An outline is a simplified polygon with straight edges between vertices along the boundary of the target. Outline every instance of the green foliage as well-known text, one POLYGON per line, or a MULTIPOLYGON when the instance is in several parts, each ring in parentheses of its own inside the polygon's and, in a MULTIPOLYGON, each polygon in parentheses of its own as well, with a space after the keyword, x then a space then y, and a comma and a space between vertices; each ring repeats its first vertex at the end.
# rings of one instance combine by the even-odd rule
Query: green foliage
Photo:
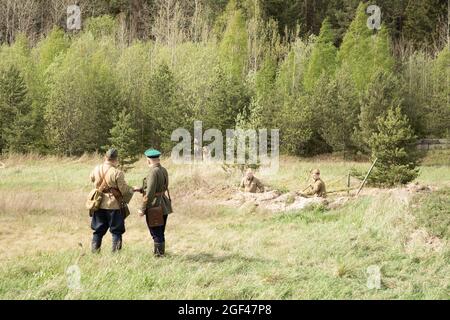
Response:
POLYGON ((235 128, 237 115, 242 112, 249 103, 249 99, 247 90, 243 83, 234 78, 227 75, 220 66, 215 69, 215 75, 210 87, 210 92, 207 97, 205 114, 200 119, 204 121, 204 128, 216 128, 220 130, 224 133, 226 129, 231 129, 235 128))
POLYGON ((317 109, 316 116, 321 135, 329 146, 333 147, 333 151, 343 151, 345 158, 346 152, 354 150, 353 133, 358 122, 359 107, 356 88, 355 89, 349 72, 342 67, 338 72, 335 78, 328 82, 328 78, 323 76, 318 84, 317 89, 312 98, 312 103, 317 109))
POLYGON ((248 36, 244 17, 242 12, 240 9, 230 10, 227 25, 223 38, 220 44, 220 56, 227 74, 238 79, 242 78, 246 70, 248 50, 248 36))
POLYGON ((450 217, 449 213, 450 203, 450 189, 447 187, 429 194, 430 193, 421 194, 417 195, 413 202, 414 206, 411 206, 411 210, 415 217, 418 224, 424 227, 433 235, 446 240, 450 240, 450 217))
POLYGON ((415 151, 416 136, 410 126, 406 116, 402 114, 400 107, 390 108, 385 116, 378 117, 377 122, 377 126, 378 132, 373 134, 369 142, 372 152, 372 158, 378 158, 376 166, 370 177, 370 182, 379 185, 386 185, 391 186, 399 184, 405 184, 413 180, 418 176, 417 161, 417 154, 415 151))
POLYGON ((112 17, 108 15, 101 15, 103 16, 89 18, 86 22, 85 31, 91 33, 95 38, 110 37, 114 37, 117 27, 117 25, 112 17))
POLYGON ((431 75, 432 83, 430 105, 429 111, 426 116, 427 127, 429 132, 436 137, 450 137, 450 48, 446 46, 440 53, 432 65, 431 75))
POLYGON ((378 72, 374 77, 366 90, 362 93, 360 102, 361 104, 361 110, 359 116, 359 128, 356 133, 355 140, 359 145, 361 149, 365 150, 368 146, 369 141, 371 137, 377 130, 378 124, 373 120, 384 116, 392 105, 401 105, 401 98, 399 94, 399 86, 398 79, 392 73, 378 72))
POLYGON ((149 85, 152 67, 151 66, 154 58, 151 54, 153 47, 150 43, 144 43, 138 42, 127 47, 122 51, 115 68, 115 76, 117 80, 117 85, 123 106, 131 115, 134 128, 139 131, 137 142, 142 151, 146 149, 150 135, 150 126, 151 120, 144 107, 145 98, 150 87, 149 85))
MULTIPOLYGON (((231 129, 237 127, 261 129, 280 128, 282 152, 296 155, 309 155, 336 151, 369 153, 369 139, 378 129, 374 119, 385 115, 391 106, 400 106, 416 134, 421 137, 446 137, 449 129, 448 87, 449 51, 443 49, 439 55, 396 50, 396 67, 391 53, 390 36, 399 37, 401 33, 393 19, 401 17, 407 5, 380 0, 374 2, 382 8, 384 26, 379 32, 367 29, 366 3, 360 4, 355 0, 332 0, 325 3, 301 1, 286 4, 284 0, 262 1, 258 0, 208 1, 196 2, 195 10, 185 3, 170 3, 166 16, 140 26, 163 33, 154 40, 127 42, 134 39, 133 34, 144 34, 142 30, 131 30, 148 7, 144 3, 138 16, 122 0, 95 5, 89 4, 94 17, 87 17, 83 32, 67 34, 55 27, 33 47, 24 35, 14 35, 15 43, 0 47, 0 73, 13 66, 19 70, 26 86, 29 108, 26 119, 5 113, 5 118, 23 128, 33 127, 33 137, 18 139, 29 140, 26 149, 41 153, 72 154, 95 151, 108 144, 109 133, 120 110, 125 110, 138 134, 136 138, 140 149, 154 146, 169 152, 173 144, 170 138, 173 130, 180 127, 191 129, 194 120, 204 120, 204 128, 231 129), (210 34, 213 23, 216 27, 216 39, 210 34), (337 47, 348 26, 342 45, 337 47), (165 33, 177 33, 174 39, 165 33), (102 15, 112 10, 112 15, 102 15)), ((162 14, 163 2, 157 2, 155 8, 162 14)), ((429 9, 426 14, 432 21, 436 20, 429 9)), ((15 137, 26 137, 25 131, 15 137)))
POLYGON ((445 1, 433 0, 427 0, 425 1, 409 1, 405 11, 404 34, 407 38, 412 40, 415 45, 422 44, 429 45, 438 35, 439 31, 437 22, 439 18, 444 18, 446 14, 445 12, 447 5, 445 1))
POLYGON ((0 112, 1 116, 0 121, 0 153, 6 150, 14 152, 25 152, 29 151, 29 147, 33 140, 32 133, 32 122, 30 116, 31 107, 27 88, 24 80, 19 70, 12 65, 8 70, 0 73, 0 112))
POLYGON ((115 49, 111 44, 111 40, 105 39, 98 42, 91 34, 87 33, 75 41, 68 50, 64 58, 52 67, 49 80, 50 92, 49 102, 45 111, 45 117, 47 128, 48 141, 55 152, 65 154, 78 154, 96 151, 102 146, 107 144, 109 130, 112 126, 112 116, 117 109, 120 101, 112 67, 112 61, 116 58, 115 49))
POLYGON ((281 130, 280 131, 280 138, 283 142, 280 146, 280 150, 286 153, 295 154, 308 155, 309 151, 307 147, 308 143, 312 138, 315 132, 314 121, 314 111, 308 102, 306 97, 301 97, 299 98, 290 100, 286 100, 281 110, 280 117, 281 130))
POLYGON ((349 68, 357 89, 362 91, 368 87, 373 80, 374 75, 381 71, 388 71, 392 70, 394 62, 392 55, 391 57, 389 38, 386 28, 383 26, 381 30, 375 34, 367 27, 367 16, 365 12, 367 5, 361 2, 357 10, 356 16, 345 35, 338 54, 338 59, 341 65, 349 68))
POLYGON ((336 66, 337 49, 334 45, 334 36, 329 19, 324 19, 321 30, 313 49, 311 55, 306 73, 304 77, 304 83, 306 91, 311 91, 316 88, 316 84, 321 75, 324 73, 329 76, 333 76, 336 66))
POLYGON ((155 71, 151 76, 149 83, 149 89, 146 93, 144 100, 144 111, 150 121, 144 125, 149 133, 147 140, 150 144, 149 147, 153 147, 162 148, 163 151, 170 151, 172 144, 170 137, 173 130, 179 127, 184 127, 183 119, 189 119, 185 109, 180 108, 179 101, 177 97, 178 91, 178 85, 171 70, 167 64, 163 63, 157 67, 155 71))
POLYGON ((54 27, 50 33, 37 44, 35 52, 37 56, 38 62, 39 67, 42 73, 52 64, 59 55, 64 54, 70 45, 70 41, 61 28, 54 27))
POLYGON ((139 158, 138 156, 141 150, 139 149, 137 140, 138 136, 138 131, 133 127, 133 123, 131 115, 126 112, 126 110, 122 110, 114 122, 114 126, 110 129, 109 146, 104 149, 107 149, 112 147, 118 150, 119 156, 119 162, 122 169, 129 169, 139 158))

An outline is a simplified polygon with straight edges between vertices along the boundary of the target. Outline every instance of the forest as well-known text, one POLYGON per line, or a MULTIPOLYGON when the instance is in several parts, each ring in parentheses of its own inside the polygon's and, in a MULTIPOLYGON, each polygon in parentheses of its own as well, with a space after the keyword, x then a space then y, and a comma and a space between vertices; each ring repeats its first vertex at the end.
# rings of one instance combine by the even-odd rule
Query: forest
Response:
POLYGON ((176 128, 192 129, 195 120, 203 121, 203 128, 231 129, 235 128, 280 129, 281 151, 285 154, 305 156, 334 152, 346 156, 384 152, 380 146, 413 145, 418 138, 447 138, 450 133, 450 54, 448 38, 448 5, 446 0, 405 1, 305 0, 144 0, 78 1, 82 15, 82 31, 66 30, 67 6, 73 2, 64 0, 18 1, 0 0, 0 153, 28 153, 72 155, 101 151, 112 145, 123 145, 129 154, 139 154, 148 147, 157 147, 168 153, 175 143, 169 139, 176 128), (372 31, 367 25, 369 3, 381 8, 381 29, 372 31))

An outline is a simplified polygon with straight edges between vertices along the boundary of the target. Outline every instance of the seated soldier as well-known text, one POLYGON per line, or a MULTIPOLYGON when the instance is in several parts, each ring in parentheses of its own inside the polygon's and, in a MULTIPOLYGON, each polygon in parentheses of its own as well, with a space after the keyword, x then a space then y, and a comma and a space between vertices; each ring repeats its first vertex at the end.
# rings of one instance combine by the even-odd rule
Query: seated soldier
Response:
POLYGON ((314 181, 313 183, 309 185, 305 192, 301 192, 300 195, 305 196, 314 196, 326 198, 326 188, 325 183, 321 180, 320 175, 320 171, 319 169, 315 169, 311 171, 312 177, 314 181))
POLYGON ((254 178, 253 170, 249 168, 250 169, 247 169, 246 173, 241 182, 240 187, 240 188, 244 188, 244 191, 247 192, 251 193, 255 193, 259 190, 264 193, 264 187, 260 180, 255 177, 254 178))

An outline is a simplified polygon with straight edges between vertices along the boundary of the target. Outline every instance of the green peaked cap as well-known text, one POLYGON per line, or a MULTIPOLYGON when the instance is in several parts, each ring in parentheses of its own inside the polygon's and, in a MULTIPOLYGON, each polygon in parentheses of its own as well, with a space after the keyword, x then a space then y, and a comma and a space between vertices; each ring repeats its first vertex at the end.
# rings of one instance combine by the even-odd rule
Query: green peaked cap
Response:
POLYGON ((146 157, 151 158, 156 158, 160 157, 161 153, 161 152, 155 149, 149 149, 144 152, 144 153, 146 157))

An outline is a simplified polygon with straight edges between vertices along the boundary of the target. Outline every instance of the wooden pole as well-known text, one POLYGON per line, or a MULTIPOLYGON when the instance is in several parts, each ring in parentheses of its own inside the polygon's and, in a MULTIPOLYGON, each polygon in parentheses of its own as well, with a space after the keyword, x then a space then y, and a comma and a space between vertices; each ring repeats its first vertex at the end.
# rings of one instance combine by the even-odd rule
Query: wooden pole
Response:
POLYGON ((365 184, 376 163, 378 159, 379 158, 375 158, 375 159, 372 165, 366 175, 360 187, 359 188, 357 193, 356 196, 358 196, 365 184))

